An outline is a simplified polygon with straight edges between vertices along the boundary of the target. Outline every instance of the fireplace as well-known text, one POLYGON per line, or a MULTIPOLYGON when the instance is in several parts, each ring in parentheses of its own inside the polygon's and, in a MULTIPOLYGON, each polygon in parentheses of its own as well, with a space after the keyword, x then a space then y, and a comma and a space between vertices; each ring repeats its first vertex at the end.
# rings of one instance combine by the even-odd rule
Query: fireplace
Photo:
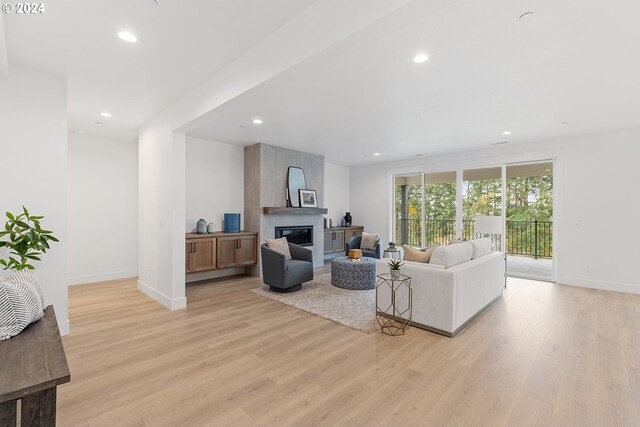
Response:
POLYGON ((286 237, 288 242, 296 244, 302 246, 313 246, 313 225, 305 225, 303 226, 283 226, 275 227, 275 238, 286 237))

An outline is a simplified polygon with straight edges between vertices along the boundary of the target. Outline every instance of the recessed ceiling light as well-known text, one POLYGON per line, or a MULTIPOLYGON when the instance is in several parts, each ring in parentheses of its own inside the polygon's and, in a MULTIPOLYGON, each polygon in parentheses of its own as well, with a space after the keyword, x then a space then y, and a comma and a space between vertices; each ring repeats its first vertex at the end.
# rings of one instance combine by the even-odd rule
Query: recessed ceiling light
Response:
POLYGON ((502 132, 502 135, 510 135, 512 132, 508 130, 506 130, 502 132))
POLYGON ((258 125, 263 123, 264 122, 260 119, 257 118, 253 120, 253 124, 254 124, 258 125))
POLYGON ((372 156, 379 156, 382 154, 377 152, 372 154, 374 155, 372 156))
POLYGON ((101 111, 100 116, 107 118, 111 118, 112 116, 112 114, 108 112, 102 112, 101 111))
POLYGON ((417 63, 423 63, 427 61, 428 61, 429 58, 428 55, 424 54, 417 54, 413 59, 414 62, 417 63))
POLYGON ((133 34, 127 31, 122 31, 118 33, 118 37, 123 40, 128 42, 131 43, 137 42, 137 37, 133 34))

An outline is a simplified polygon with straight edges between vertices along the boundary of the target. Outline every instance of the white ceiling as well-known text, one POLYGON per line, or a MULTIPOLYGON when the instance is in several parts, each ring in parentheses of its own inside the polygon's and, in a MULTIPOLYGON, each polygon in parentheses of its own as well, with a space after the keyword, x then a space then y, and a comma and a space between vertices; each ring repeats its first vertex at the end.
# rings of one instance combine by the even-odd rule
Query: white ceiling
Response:
POLYGON ((302 63, 226 103, 209 114, 210 123, 192 132, 194 136, 241 145, 262 142, 322 154, 331 162, 352 165, 408 158, 417 154, 429 155, 474 149, 505 140, 515 143, 530 142, 609 129, 640 126, 640 27, 637 23, 640 7, 638 0, 617 0, 614 4, 599 0, 485 0, 432 1, 414 0, 410 4, 302 63), (429 53, 430 61, 420 65, 412 63, 412 57, 419 52, 429 53), (518 17, 529 10, 535 12, 528 21, 520 21, 518 17), (265 121, 260 127, 250 123, 255 116, 265 121), (500 134, 506 129, 513 131, 508 137, 500 134))
POLYGON ((158 5, 152 0, 58 0, 45 3, 45 13, 41 15, 4 15, 9 63, 20 64, 66 76, 68 80, 69 129, 116 138, 135 138, 138 128, 186 92, 226 65, 311 4, 316 0, 158 0, 158 5), (129 30, 138 36, 138 43, 130 44, 122 41, 115 35, 122 30, 129 30), (98 116, 101 111, 111 112, 114 118, 106 119, 98 116))

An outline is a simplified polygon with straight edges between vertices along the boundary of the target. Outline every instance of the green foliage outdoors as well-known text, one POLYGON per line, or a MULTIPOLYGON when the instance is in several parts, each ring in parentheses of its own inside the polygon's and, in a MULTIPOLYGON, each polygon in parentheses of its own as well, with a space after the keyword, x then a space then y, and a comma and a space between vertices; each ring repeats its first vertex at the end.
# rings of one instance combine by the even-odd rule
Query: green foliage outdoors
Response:
POLYGON ((45 229, 41 228, 40 221, 45 217, 32 215, 23 206, 23 212, 19 214, 14 214, 6 212, 7 219, 4 230, 0 232, 0 248, 5 247, 8 249, 8 259, 0 259, 3 270, 21 271, 26 269, 30 270, 34 269, 31 261, 40 261, 40 254, 45 253, 50 247, 50 242, 58 242, 59 240, 53 236, 53 232, 45 229))
MULTIPOLYGON (((553 217, 553 176, 534 176, 528 177, 509 178, 506 183, 507 189, 507 245, 509 253, 533 253, 534 221, 551 222, 553 217)), ((436 243, 446 244, 455 238, 456 198, 456 182, 449 183, 426 184, 424 194, 424 214, 426 225, 424 245, 430 245, 436 243)), ((466 181, 463 188, 463 217, 464 227, 463 238, 467 239, 473 235, 473 225, 476 215, 501 215, 501 179, 466 181)), ((422 190, 420 185, 407 185, 408 205, 407 225, 408 229, 408 242, 400 242, 418 246, 421 245, 422 190)), ((540 230, 538 240, 539 252, 550 256, 551 244, 551 224, 545 224, 544 234, 540 230)), ((401 241, 401 186, 397 185, 395 189, 395 198, 396 240, 401 241)))

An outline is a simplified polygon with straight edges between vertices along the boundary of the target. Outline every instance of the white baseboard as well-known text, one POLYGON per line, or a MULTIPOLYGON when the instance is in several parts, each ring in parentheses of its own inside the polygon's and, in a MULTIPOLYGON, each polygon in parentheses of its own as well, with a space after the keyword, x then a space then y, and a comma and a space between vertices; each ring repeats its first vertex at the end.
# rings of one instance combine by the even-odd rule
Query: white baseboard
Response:
POLYGON ((640 285, 636 284, 601 281, 596 281, 587 279, 568 276, 569 277, 558 277, 557 282, 558 284, 596 289, 602 290, 636 294, 640 294, 640 285))
POLYGON ((92 275, 76 276, 68 278, 68 286, 83 284, 87 284, 130 278, 135 277, 139 274, 137 270, 127 270, 125 271, 111 272, 105 273, 101 273, 92 275))
POLYGON ((70 331, 70 323, 68 318, 65 320, 67 321, 59 322, 58 325, 61 336, 65 336, 69 335, 70 331))
POLYGON ((176 298, 178 299, 172 299, 160 292, 141 281, 138 281, 138 289, 167 308, 171 310, 177 310, 186 308, 187 301, 186 297, 176 298))

